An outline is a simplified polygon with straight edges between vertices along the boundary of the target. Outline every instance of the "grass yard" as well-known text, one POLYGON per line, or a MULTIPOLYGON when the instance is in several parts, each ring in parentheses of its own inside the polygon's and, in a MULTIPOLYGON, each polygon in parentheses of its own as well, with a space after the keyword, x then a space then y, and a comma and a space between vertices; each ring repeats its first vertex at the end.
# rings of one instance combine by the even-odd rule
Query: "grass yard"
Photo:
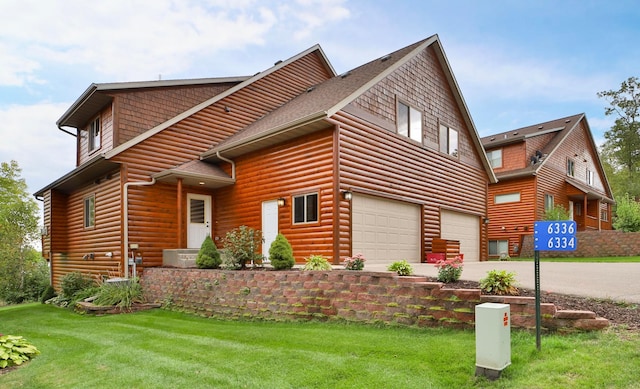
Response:
MULTIPOLYGON (((640 256, 631 256, 629 257, 567 257, 549 258, 541 257, 540 260, 542 262, 570 262, 591 263, 595 263, 599 262, 604 263, 640 263, 640 256)), ((533 258, 526 258, 512 257, 509 261, 533 261, 533 258)))
POLYGON ((76 314, 54 306, 32 304, 0 308, 0 333, 23 336, 40 350, 41 354, 24 366, 0 376, 0 388, 346 388, 640 388, 637 369, 640 364, 640 333, 616 332, 543 336, 541 353, 535 349, 535 334, 518 331, 512 331, 512 365, 505 369, 502 378, 494 382, 475 377, 475 336, 473 331, 370 326, 342 323, 294 323, 217 321, 159 309, 131 314, 96 317, 76 314))

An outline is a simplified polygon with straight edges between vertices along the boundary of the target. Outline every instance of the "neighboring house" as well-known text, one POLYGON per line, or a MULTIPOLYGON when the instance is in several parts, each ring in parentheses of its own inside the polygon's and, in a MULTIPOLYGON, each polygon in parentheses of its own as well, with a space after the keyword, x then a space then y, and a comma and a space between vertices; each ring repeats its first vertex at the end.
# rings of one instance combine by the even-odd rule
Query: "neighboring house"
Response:
POLYGON ((78 146, 78 168, 36 193, 44 202, 45 233, 42 254, 51 261, 54 284, 67 272, 84 271, 95 275, 116 274, 127 276, 126 258, 130 244, 137 244, 144 260, 141 266, 161 266, 164 249, 197 248, 209 233, 219 245, 227 232, 243 224, 264 231, 263 255, 279 231, 289 239, 298 263, 311 254, 321 254, 336 263, 360 251, 371 261, 423 260, 434 238, 458 239, 466 260, 486 260, 487 187, 495 178, 438 38, 436 35, 337 76, 318 45, 253 77, 92 85, 58 121, 59 127, 74 127, 78 146))
POLYGON ((542 220, 546 210, 560 205, 567 210, 571 219, 576 221, 578 230, 611 230, 611 208, 614 203, 613 196, 585 115, 580 114, 481 138, 498 182, 489 186, 488 206, 489 210, 489 257, 519 255, 523 236, 533 234, 533 221, 542 220))

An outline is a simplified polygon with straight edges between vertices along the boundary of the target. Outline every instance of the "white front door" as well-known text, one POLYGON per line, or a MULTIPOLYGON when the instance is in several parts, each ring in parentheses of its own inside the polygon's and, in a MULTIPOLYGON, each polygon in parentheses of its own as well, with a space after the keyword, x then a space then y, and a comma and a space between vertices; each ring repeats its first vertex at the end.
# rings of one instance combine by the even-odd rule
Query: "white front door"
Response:
POLYGON ((211 235, 211 196, 191 193, 187 195, 187 240, 188 248, 200 248, 207 235, 211 235))
POLYGON ((278 209, 277 200, 267 201, 262 203, 262 230, 264 242, 263 241, 262 251, 263 255, 268 259, 270 246, 275 239, 278 233, 278 209))

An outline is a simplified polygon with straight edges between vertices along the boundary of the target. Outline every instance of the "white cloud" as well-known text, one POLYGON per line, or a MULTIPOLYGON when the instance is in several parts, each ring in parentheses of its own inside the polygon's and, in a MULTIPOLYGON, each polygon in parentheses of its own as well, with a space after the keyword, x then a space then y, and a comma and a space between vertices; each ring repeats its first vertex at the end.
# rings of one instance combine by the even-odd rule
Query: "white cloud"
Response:
POLYGON ((0 109, 0 162, 7 162, 11 160, 16 160, 22 170, 22 178, 25 178, 30 191, 38 190, 75 168, 75 154, 76 145, 75 138, 56 129, 55 122, 58 118, 68 107, 68 103, 53 104, 47 103, 41 103, 32 105, 15 105, 0 109))

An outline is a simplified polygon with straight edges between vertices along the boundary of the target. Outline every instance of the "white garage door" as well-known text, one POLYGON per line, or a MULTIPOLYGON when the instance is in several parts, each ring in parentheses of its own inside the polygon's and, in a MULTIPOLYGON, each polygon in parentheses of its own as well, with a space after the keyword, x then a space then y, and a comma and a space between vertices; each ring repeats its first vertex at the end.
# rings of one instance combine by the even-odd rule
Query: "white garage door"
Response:
POLYGON ((460 241, 460 250, 464 255, 464 262, 479 261, 480 257, 479 253, 480 239, 480 222, 478 216, 445 210, 441 210, 441 238, 460 241))
POLYGON ((360 253, 364 254, 368 262, 387 263, 405 259, 409 262, 420 262, 421 245, 420 236, 420 209, 418 205, 369 196, 353 194, 352 203, 352 234, 353 254, 360 253))

